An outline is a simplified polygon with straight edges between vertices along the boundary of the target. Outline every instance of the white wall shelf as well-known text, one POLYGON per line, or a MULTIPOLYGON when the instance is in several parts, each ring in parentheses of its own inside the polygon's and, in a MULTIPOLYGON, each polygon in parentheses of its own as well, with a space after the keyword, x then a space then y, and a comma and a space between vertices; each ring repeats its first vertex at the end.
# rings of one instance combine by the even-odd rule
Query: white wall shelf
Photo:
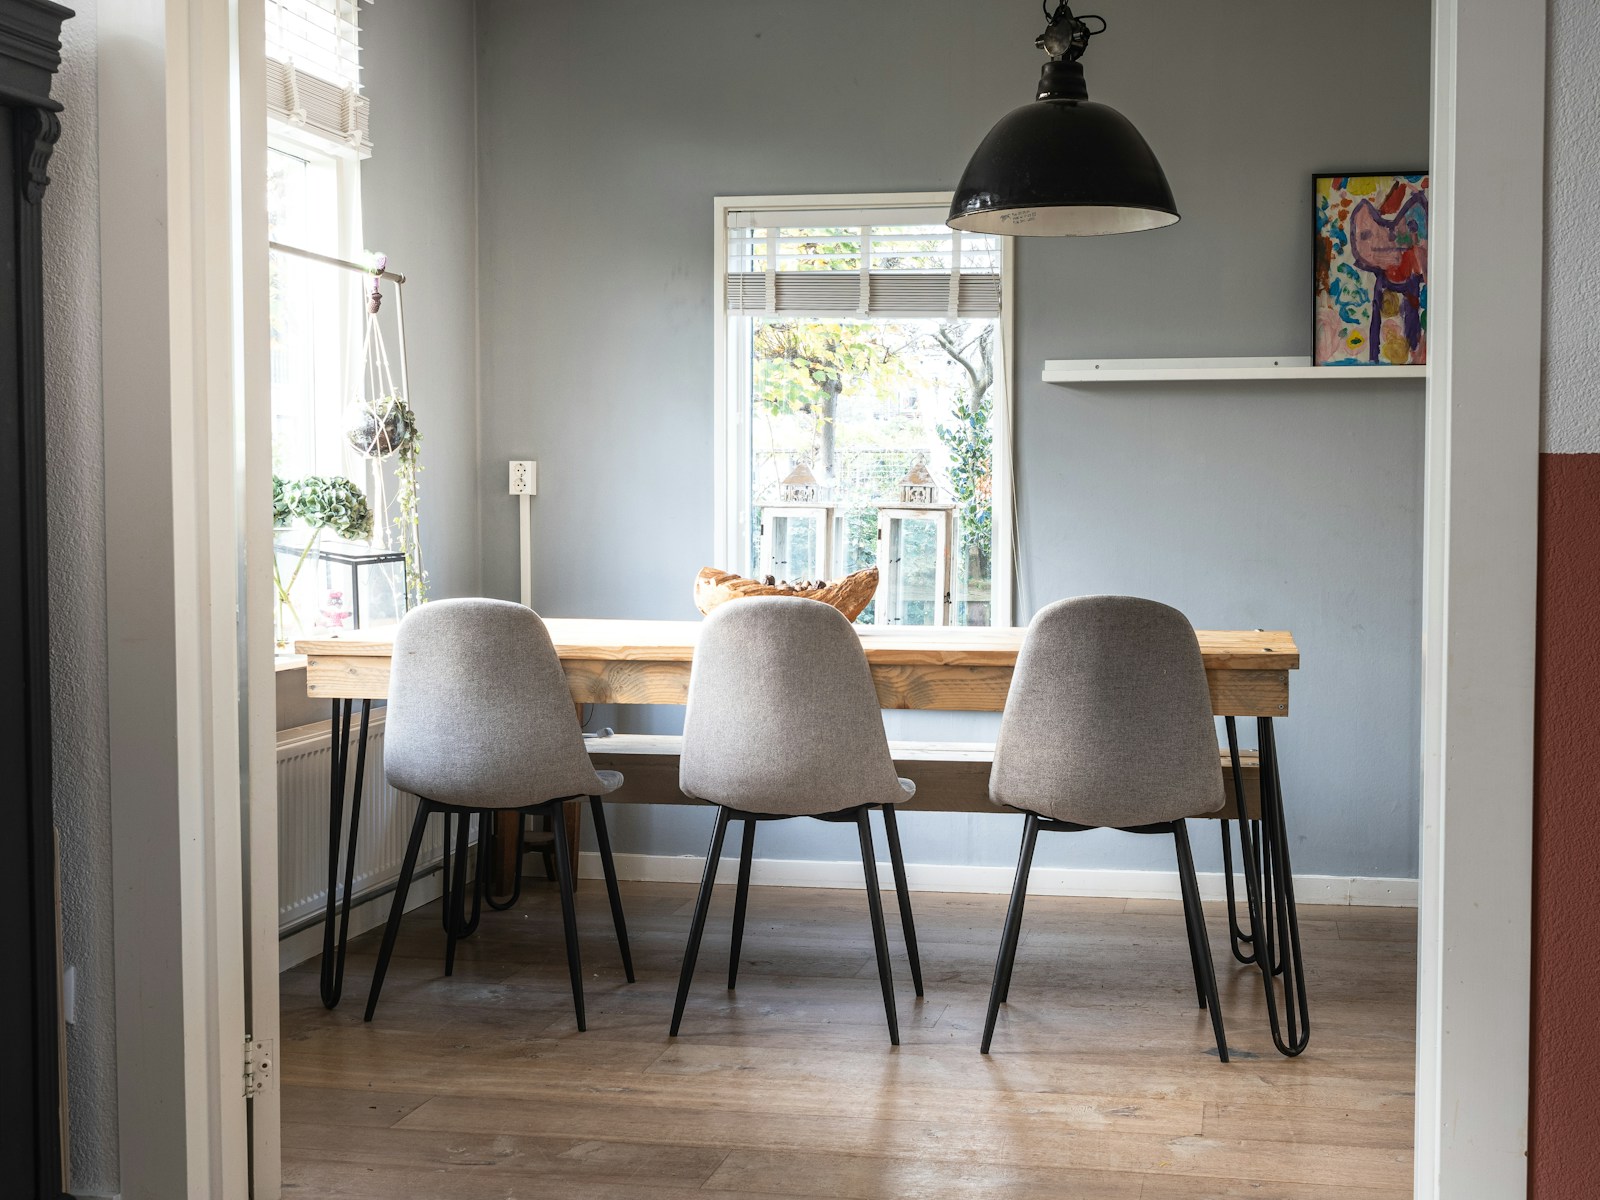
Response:
POLYGON ((1069 384, 1118 382, 1296 380, 1359 382, 1426 378, 1426 366, 1312 366, 1308 357, 1281 356, 1246 358, 1084 359, 1045 360, 1041 379, 1048 383, 1069 384))

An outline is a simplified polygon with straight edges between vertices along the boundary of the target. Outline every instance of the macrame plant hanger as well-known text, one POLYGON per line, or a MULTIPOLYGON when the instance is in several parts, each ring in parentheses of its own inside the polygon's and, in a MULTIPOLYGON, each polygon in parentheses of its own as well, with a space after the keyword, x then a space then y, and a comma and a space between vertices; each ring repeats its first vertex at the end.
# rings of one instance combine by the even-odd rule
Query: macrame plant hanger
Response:
POLYGON ((404 552, 407 576, 407 608, 422 603, 426 597, 426 574, 423 566, 417 505, 421 435, 408 402, 407 362, 403 310, 403 283, 395 284, 396 330, 399 347, 400 385, 397 389, 379 317, 383 299, 380 286, 387 264, 386 256, 378 255, 369 292, 364 298, 366 317, 363 350, 365 370, 364 393, 360 406, 362 417, 352 434, 352 444, 370 463, 372 492, 379 518, 374 533, 381 549, 395 546, 404 552), (396 493, 392 500, 388 496, 384 460, 394 456, 396 493))

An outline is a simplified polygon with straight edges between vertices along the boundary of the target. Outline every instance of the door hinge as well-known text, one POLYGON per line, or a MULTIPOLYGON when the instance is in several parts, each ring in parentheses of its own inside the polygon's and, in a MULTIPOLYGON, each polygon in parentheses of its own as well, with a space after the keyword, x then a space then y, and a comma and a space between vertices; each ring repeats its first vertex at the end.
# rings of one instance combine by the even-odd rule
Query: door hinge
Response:
POLYGON ((272 1040, 258 1040, 247 1036, 245 1043, 243 1075, 243 1094, 246 1099, 252 1099, 272 1089, 275 1085, 274 1062, 274 1046, 272 1040))

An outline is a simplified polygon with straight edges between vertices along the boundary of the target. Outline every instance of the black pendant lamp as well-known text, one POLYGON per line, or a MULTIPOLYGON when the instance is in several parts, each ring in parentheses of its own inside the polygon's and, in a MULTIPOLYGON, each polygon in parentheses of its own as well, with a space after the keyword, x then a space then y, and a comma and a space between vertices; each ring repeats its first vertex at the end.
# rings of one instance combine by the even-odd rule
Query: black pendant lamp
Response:
POLYGON ((1159 162, 1134 125, 1114 109, 1089 100, 1080 59, 1091 37, 1104 31, 1107 23, 1098 16, 1075 17, 1065 0, 1050 14, 1046 0, 1047 28, 1035 42, 1051 56, 1043 68, 1036 100, 1005 115, 983 140, 962 175, 947 222, 952 229, 993 234, 1055 236, 1123 233, 1163 227, 1179 220, 1172 192, 1159 162))

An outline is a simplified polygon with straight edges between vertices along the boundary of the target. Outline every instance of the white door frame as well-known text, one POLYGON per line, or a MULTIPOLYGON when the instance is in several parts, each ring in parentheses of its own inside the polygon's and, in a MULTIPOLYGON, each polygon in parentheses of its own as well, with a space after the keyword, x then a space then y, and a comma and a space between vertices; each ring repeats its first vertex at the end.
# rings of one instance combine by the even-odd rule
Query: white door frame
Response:
MULTIPOLYGON (((271 836, 273 702, 267 406, 261 389, 265 336, 265 97, 259 62, 241 73, 241 53, 261 57, 262 0, 125 0, 100 7, 98 15, 99 159, 108 622, 108 674, 120 1180, 123 1200, 231 1200, 249 1195, 252 1163, 244 1074, 246 1033, 276 1038, 275 896, 246 891, 244 837, 271 836), (247 923, 270 928, 272 1004, 252 1011, 247 923)), ((276 1162, 257 1162, 258 1176, 276 1196, 276 1162)))
POLYGON ((1544 0, 1435 0, 1434 13, 1432 179, 1423 654, 1423 780, 1419 920, 1415 1196, 1451 1200, 1515 1200, 1526 1195, 1530 1035, 1533 729, 1538 461, 1540 436, 1546 12, 1544 0))
MULTIPOLYGON (((238 119, 257 130, 253 71, 239 71, 241 44, 256 54, 261 0, 126 0, 99 13, 103 312, 106 372, 107 528, 119 1080, 123 1195, 128 1200, 245 1196, 247 1124, 237 1079, 248 981, 245 924, 264 929, 261 891, 244 894, 243 836, 269 836, 262 806, 241 807, 264 779, 261 756, 270 745, 270 674, 233 619, 240 596, 245 630, 262 617, 267 521, 261 460, 239 446, 266 441, 243 398, 261 383, 261 364, 245 333, 264 288, 264 265, 240 249, 260 236, 252 137, 240 139, 238 119)), ((1544 3, 1526 0, 1434 0, 1432 253, 1425 525, 1423 795, 1415 1195, 1423 1200, 1515 1200, 1526 1195, 1531 884, 1533 646, 1542 264, 1544 3)), ((252 1016, 275 1024, 275 1002, 252 1016)))

